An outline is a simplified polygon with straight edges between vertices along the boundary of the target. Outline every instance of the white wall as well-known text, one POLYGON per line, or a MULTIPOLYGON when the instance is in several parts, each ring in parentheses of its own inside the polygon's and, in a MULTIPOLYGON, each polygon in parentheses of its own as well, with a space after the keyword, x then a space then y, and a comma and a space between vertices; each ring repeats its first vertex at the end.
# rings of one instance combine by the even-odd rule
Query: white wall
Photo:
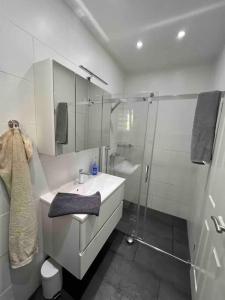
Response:
POLYGON ((125 79, 125 93, 129 94, 145 92, 153 92, 161 94, 159 95, 174 94, 197 93, 202 91, 211 90, 213 82, 212 72, 213 64, 209 64, 207 65, 193 66, 173 69, 169 69, 164 71, 148 73, 144 74, 136 75, 128 75, 125 79))
POLYGON ((196 173, 196 166, 191 163, 190 158, 191 138, 194 115, 196 104, 196 99, 191 100, 172 100, 160 102, 158 108, 158 114, 154 147, 150 191, 150 195, 148 205, 152 208, 179 217, 190 220, 190 209, 193 204, 193 195, 192 193, 195 182, 194 178, 196 173))
MULTIPOLYGON (((22 130, 28 134, 35 144, 36 138, 35 103, 34 98, 33 63, 51 57, 83 76, 87 74, 82 73, 78 67, 81 63, 95 72, 109 83, 108 87, 102 86, 112 93, 121 93, 123 89, 123 74, 119 68, 112 59, 73 15, 68 7, 61 0, 0 0, 0 129, 1 134, 7 129, 8 119, 16 119, 20 122, 22 130)), ((8 262, 8 233, 9 201, 3 186, 0 184, 0 300, 6 300, 11 299, 26 300, 40 284, 40 266, 43 256, 40 235, 40 251, 34 262, 27 266, 12 272, 8 262)), ((34 193, 38 211, 40 194, 78 176, 78 168, 88 168, 91 159, 99 151, 91 150, 73 154, 64 155, 56 158, 43 156, 39 157, 35 149, 34 155, 31 165, 31 170, 34 193)))
POLYGON ((224 47, 219 56, 215 64, 215 68, 214 73, 215 71, 214 80, 214 85, 215 89, 223 90, 224 92, 225 88, 225 47, 224 47))

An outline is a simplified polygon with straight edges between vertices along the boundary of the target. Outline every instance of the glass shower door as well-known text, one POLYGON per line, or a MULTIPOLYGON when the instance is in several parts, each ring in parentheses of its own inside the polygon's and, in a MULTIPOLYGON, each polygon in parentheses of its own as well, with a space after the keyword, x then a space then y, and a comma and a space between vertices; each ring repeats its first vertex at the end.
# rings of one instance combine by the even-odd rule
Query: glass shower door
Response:
POLYGON ((108 157, 108 164, 107 169, 110 174, 122 177, 126 179, 125 188, 125 194, 123 216, 117 228, 119 230, 128 235, 134 234, 137 227, 138 215, 137 213, 140 201, 140 192, 144 166, 143 164, 144 160, 144 153, 145 143, 147 124, 149 105, 148 101, 136 101, 127 99, 126 102, 119 99, 117 102, 112 104, 111 114, 110 137, 110 149, 108 157))
POLYGON ((149 111, 158 110, 154 115, 156 119, 150 123, 148 127, 147 142, 145 149, 145 164, 150 164, 150 172, 147 187, 147 195, 146 192, 146 186, 140 193, 145 200, 145 208, 144 215, 140 214, 139 231, 139 236, 148 244, 185 261, 189 261, 194 257, 200 235, 202 215, 203 211, 204 191, 207 179, 208 167, 196 165, 191 162, 190 157, 191 141, 192 129, 197 99, 181 99, 157 101, 153 103, 153 109, 149 111))

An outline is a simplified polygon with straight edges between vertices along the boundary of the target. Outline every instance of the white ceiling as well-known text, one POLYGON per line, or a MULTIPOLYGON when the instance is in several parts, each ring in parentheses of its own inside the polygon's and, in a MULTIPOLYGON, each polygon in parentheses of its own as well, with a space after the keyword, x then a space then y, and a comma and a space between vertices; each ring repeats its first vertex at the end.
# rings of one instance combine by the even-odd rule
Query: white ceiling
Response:
POLYGON ((99 0, 65 0, 82 21, 95 36, 108 50, 121 66, 125 72, 134 73, 147 72, 153 70, 158 70, 179 65, 184 65, 200 63, 214 59, 218 54, 222 48, 225 42, 225 1, 209 0, 99 0), (182 29, 186 31, 186 37, 181 41, 176 40, 176 33, 182 29), (135 48, 137 40, 142 40, 144 45, 140 51, 135 48))

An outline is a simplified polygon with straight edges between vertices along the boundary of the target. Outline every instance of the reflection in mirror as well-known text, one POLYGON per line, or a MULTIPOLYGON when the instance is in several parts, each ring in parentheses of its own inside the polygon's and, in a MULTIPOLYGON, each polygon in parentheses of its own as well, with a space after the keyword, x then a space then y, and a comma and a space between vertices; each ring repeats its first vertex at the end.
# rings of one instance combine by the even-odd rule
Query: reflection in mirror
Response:
POLYGON ((89 95, 88 116, 88 121, 87 119, 88 125, 88 133, 87 131, 88 139, 88 148, 92 148, 101 147, 101 133, 102 113, 102 107, 103 95, 104 91, 100 88, 95 85, 91 82, 89 82, 89 95))
POLYGON ((98 148, 104 145, 109 145, 110 125, 110 117, 111 103, 103 104, 103 97, 105 92, 94 84, 76 74, 76 135, 76 151, 81 151, 87 149, 94 148, 98 148))
POLYGON ((73 152, 75 151, 75 73, 58 63, 54 61, 53 64, 53 90, 54 100, 55 122, 55 129, 56 145, 55 143, 56 150, 56 154, 61 154, 73 152))
POLYGON ((88 117, 88 81, 80 76, 76 75, 76 125, 75 129, 76 145, 76 151, 80 151, 89 148, 87 147, 88 143, 87 142, 88 138, 87 134, 88 128, 88 121, 87 123, 88 117))
POLYGON ((102 140, 101 142, 102 146, 110 146, 110 131, 111 113, 112 103, 107 101, 104 101, 104 99, 109 99, 111 95, 105 92, 104 94, 103 103, 102 120, 102 140))

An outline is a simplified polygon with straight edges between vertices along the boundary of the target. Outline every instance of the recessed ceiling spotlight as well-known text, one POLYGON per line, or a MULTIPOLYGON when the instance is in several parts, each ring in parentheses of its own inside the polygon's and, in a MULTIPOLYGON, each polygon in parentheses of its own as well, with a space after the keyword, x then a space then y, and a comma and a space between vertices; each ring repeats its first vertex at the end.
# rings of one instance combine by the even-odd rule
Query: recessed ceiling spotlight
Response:
POLYGON ((141 49, 143 46, 143 42, 139 40, 136 45, 137 49, 141 49))
POLYGON ((177 34, 177 39, 180 40, 181 40, 185 37, 186 33, 184 30, 180 30, 177 34))

